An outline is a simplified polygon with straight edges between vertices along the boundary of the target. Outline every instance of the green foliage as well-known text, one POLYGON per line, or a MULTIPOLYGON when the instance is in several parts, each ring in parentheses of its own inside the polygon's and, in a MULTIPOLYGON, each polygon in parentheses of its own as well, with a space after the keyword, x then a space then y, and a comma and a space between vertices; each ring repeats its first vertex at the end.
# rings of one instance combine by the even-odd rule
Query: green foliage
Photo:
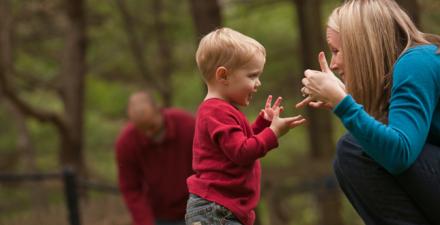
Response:
POLYGON ((0 155, 15 151, 16 137, 17 139, 16 130, 17 130, 13 121, 10 114, 10 111, 7 111, 6 106, 5 104, 0 104, 0 124, 2 124, 0 127, 0 155))
POLYGON ((127 104, 128 98, 133 88, 129 86, 124 86, 119 83, 110 80, 100 79, 95 78, 91 73, 87 78, 86 99, 86 115, 93 114, 97 114, 105 117, 118 119, 119 118, 123 118, 125 115, 125 109, 127 104))
POLYGON ((57 132, 52 125, 43 123, 33 120, 28 120, 28 125, 31 136, 32 143, 36 151, 37 158, 36 158, 38 170, 44 172, 51 172, 58 171, 60 166, 59 161, 59 155, 58 151, 59 147, 59 137, 57 132))

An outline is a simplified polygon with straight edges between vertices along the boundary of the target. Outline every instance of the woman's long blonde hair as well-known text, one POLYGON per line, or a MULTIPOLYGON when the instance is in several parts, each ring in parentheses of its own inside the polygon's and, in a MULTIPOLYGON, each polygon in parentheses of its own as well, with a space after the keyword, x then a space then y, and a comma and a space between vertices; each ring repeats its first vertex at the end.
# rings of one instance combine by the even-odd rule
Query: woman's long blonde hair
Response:
POLYGON ((342 46, 345 80, 346 89, 354 98, 358 102, 362 104, 367 112, 378 120, 383 122, 387 122, 388 111, 392 80, 392 74, 393 66, 399 56, 409 48, 416 45, 433 43, 440 44, 440 38, 419 31, 409 17, 399 6, 394 0, 349 0, 333 11, 329 18, 328 27, 337 31, 340 35, 342 46))

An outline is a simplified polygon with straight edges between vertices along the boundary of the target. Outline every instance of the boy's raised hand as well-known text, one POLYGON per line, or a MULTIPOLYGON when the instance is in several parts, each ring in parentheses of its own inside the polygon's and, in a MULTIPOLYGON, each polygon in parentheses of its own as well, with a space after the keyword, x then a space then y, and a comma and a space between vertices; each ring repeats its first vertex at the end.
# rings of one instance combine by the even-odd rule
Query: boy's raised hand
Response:
POLYGON ((282 99, 282 97, 278 97, 272 107, 271 103, 272 105, 272 95, 269 95, 266 101, 265 108, 261 110, 261 112, 266 120, 271 121, 272 121, 275 114, 275 110, 278 108, 280 108, 280 112, 282 112, 284 107, 280 106, 282 99))
POLYGON ((289 130, 306 122, 306 119, 304 118, 300 115, 294 117, 280 118, 279 115, 281 111, 281 110, 280 106, 274 110, 274 112, 271 125, 270 124, 270 129, 272 129, 278 138, 279 137, 280 137, 287 133, 289 130))

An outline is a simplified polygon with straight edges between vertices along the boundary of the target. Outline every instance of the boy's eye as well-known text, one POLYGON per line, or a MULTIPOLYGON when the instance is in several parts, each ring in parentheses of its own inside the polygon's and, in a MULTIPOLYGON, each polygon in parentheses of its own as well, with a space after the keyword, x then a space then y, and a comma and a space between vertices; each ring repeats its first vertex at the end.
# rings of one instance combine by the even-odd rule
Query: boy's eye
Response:
POLYGON ((253 79, 258 78, 258 75, 260 74, 249 74, 248 77, 253 79))

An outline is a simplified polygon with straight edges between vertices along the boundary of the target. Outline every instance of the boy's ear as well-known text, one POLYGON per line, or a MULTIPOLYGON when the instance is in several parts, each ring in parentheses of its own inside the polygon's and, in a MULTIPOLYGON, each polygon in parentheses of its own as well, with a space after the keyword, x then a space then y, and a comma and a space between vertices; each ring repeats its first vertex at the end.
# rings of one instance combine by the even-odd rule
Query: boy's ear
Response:
POLYGON ((228 70, 223 66, 221 66, 217 68, 215 74, 215 78, 216 80, 221 82, 223 84, 228 84, 228 70))

